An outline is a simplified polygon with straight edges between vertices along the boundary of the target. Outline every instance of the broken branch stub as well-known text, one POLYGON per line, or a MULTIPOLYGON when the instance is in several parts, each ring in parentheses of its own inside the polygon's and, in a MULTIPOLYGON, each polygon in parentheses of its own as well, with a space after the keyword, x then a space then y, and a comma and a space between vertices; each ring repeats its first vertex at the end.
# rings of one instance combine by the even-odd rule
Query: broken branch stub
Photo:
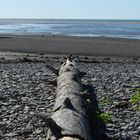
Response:
POLYGON ((59 73, 57 80, 57 92, 53 113, 50 119, 48 119, 50 124, 51 125, 48 125, 49 128, 48 133, 47 140, 91 140, 90 131, 88 123, 88 119, 86 113, 85 107, 84 106, 84 102, 82 96, 83 89, 82 88, 81 78, 81 74, 77 67, 75 61, 74 63, 71 59, 67 59, 66 63, 62 64, 59 73))

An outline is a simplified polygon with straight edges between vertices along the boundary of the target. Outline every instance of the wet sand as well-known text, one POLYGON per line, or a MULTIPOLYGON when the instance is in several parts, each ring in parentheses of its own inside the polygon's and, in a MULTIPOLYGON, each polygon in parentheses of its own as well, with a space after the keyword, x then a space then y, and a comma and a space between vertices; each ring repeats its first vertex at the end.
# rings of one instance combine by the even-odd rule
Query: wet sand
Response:
POLYGON ((29 53, 35 53, 56 54, 71 54, 80 55, 101 56, 110 56, 129 57, 140 57, 140 40, 132 39, 122 39, 116 38, 96 37, 76 37, 52 35, 2 35, 1 33, 0 38, 0 51, 20 52, 29 53))

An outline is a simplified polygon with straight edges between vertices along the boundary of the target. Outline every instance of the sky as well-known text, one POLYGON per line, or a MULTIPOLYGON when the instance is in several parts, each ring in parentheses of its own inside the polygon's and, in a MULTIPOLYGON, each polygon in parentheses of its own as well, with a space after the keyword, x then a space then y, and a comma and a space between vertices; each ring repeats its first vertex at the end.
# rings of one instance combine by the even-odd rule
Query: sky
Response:
POLYGON ((105 19, 140 19, 140 0, 0 0, 0 18, 32 18, 49 19, 53 18, 54 19, 105 19))

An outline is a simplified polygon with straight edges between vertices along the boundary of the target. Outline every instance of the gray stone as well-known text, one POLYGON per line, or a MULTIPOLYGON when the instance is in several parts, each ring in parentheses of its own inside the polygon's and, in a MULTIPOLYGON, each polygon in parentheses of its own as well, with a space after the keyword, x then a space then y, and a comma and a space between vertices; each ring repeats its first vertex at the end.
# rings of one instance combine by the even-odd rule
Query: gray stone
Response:
POLYGON ((121 130, 125 130, 125 131, 129 129, 130 128, 126 125, 127 126, 123 126, 122 125, 121 130))
POLYGON ((140 125, 137 129, 138 134, 140 135, 140 125))
POLYGON ((9 133, 4 135, 7 137, 13 137, 18 135, 15 133, 9 133))
POLYGON ((134 122, 129 122, 131 123, 127 125, 132 127, 136 124, 134 122))
POLYGON ((27 114, 29 110, 29 106, 25 106, 24 109, 24 110, 27 114))
POLYGON ((127 134, 129 133, 122 132, 121 136, 121 140, 131 140, 131 135, 127 134))

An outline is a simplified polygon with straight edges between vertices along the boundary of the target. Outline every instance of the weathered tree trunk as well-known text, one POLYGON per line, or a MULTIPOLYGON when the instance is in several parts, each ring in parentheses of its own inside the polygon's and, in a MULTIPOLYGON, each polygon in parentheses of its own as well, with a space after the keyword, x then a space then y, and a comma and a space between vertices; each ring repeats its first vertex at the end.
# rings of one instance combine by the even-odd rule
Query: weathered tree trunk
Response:
POLYGON ((77 68, 75 62, 72 62, 71 59, 67 59, 66 63, 62 64, 58 74, 57 83, 57 93, 54 108, 52 117, 47 119, 47 123, 49 127, 48 135, 47 140, 91 140, 89 127, 88 123, 88 119, 86 113, 85 107, 84 106, 84 102, 82 96, 83 93, 81 81, 81 74, 79 70, 77 68))

